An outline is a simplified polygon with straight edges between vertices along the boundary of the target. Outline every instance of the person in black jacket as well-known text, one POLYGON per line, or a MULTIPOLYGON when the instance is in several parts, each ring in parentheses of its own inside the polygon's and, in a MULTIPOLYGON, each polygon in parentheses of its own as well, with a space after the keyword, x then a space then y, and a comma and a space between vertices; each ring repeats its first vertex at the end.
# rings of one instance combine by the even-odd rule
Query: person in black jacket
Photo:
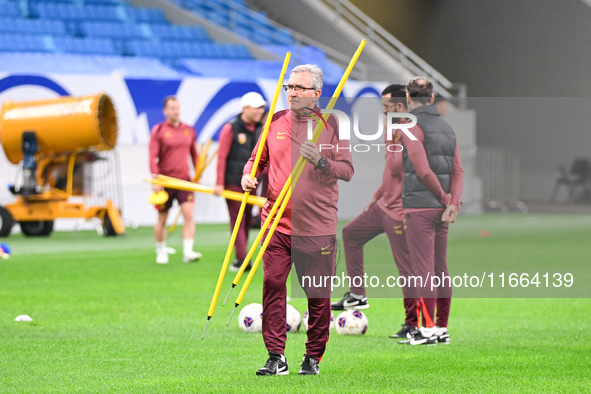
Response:
MULTIPOLYGON (((259 93, 249 92, 244 95, 241 100, 243 111, 231 121, 223 126, 219 140, 217 168, 217 179, 214 194, 219 196, 224 189, 243 193, 241 185, 242 172, 245 164, 249 159, 261 133, 263 126, 261 122, 267 103, 259 93)), ((235 242, 235 259, 229 270, 237 272, 247 254, 247 241, 250 228, 252 212, 252 206, 247 204, 235 242)), ((231 231, 235 225, 241 202, 226 199, 230 218, 231 231)), ((251 267, 250 262, 247 269, 251 267)))

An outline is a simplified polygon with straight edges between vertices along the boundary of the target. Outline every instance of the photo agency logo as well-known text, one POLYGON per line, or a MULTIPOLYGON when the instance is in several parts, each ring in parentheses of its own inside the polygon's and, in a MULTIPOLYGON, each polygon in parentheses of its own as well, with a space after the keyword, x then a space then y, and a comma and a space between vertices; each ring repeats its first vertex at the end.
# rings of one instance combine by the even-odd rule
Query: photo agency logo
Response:
POLYGON ((406 135, 411 140, 415 141, 418 139, 408 130, 417 125, 416 116, 410 113, 394 112, 383 113, 377 111, 377 131, 373 134, 363 134, 360 129, 360 120, 368 116, 376 116, 376 113, 365 113, 353 112, 353 122, 351 122, 349 115, 343 111, 334 109, 322 109, 318 110, 306 107, 309 112, 305 114, 312 118, 307 120, 307 138, 312 141, 314 130, 313 119, 319 124, 323 123, 325 128, 329 127, 322 114, 332 114, 337 117, 339 126, 339 140, 351 140, 352 134, 359 140, 367 142, 365 143, 355 143, 345 147, 329 144, 319 144, 319 151, 328 150, 347 150, 351 152, 363 153, 372 151, 382 152, 384 149, 390 152, 402 152, 404 148, 402 144, 368 143, 372 141, 384 141, 383 134, 385 128, 387 134, 386 136, 388 141, 394 141, 395 130, 399 130, 406 135), (400 121, 405 118, 405 122, 400 121))

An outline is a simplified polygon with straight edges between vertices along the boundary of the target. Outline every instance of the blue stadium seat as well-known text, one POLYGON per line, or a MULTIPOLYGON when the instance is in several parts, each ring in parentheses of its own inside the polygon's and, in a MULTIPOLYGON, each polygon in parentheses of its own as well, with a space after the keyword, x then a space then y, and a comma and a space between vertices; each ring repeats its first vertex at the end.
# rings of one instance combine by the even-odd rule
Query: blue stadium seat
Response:
POLYGON ((161 9, 155 8, 149 8, 131 7, 127 9, 127 13, 131 20, 138 22, 145 22, 166 24, 168 23, 161 9))
POLYGON ((124 5, 127 3, 123 0, 83 0, 84 4, 89 5, 124 5))
POLYGON ((118 54, 112 40, 108 39, 89 38, 83 39, 79 39, 68 37, 54 37, 54 42, 57 49, 61 52, 85 54, 110 55, 114 55, 118 54))
POLYGON ((75 4, 43 3, 38 3, 32 9, 32 14, 41 18, 52 19, 80 21, 124 21, 127 17, 122 7, 103 5, 92 5, 84 6, 75 4))
POLYGON ((230 75, 237 79, 242 79, 249 80, 255 78, 265 78, 274 79, 280 71, 282 66, 282 61, 241 60, 230 59, 195 59, 181 58, 176 63, 177 68, 194 75, 214 77, 226 77, 230 75))
POLYGON ((10 2, 6 3, 0 3, 0 16, 5 17, 17 16, 21 16, 20 10, 19 9, 17 3, 13 2, 10 2))
POLYGON ((45 3, 55 3, 74 4, 80 4, 80 1, 78 0, 29 0, 27 1, 30 5, 34 4, 45 3))
POLYGON ((0 32, 9 33, 38 34, 49 34, 58 36, 67 34, 64 23, 60 21, 46 20, 35 20, 16 18, 11 19, 1 18, 0 21, 0 32))
POLYGON ((51 40, 51 36, 35 35, 11 34, 2 34, 0 37, 0 51, 21 52, 49 52, 50 49, 46 43, 51 40))
POLYGON ((294 40, 292 36, 290 31, 286 29, 279 29, 275 34, 274 38, 277 43, 281 45, 290 45, 294 43, 294 40))
MULTIPOLYGON (((0 62, 4 71, 12 73, 38 73, 41 65, 43 73, 93 74, 110 74, 114 71, 122 72, 126 77, 137 78, 166 79, 179 79, 183 75, 166 66, 160 61, 154 58, 93 55, 86 55, 62 53, 58 54, 50 53, 0 53, 0 62)), ((0 35, 0 47, 3 40, 0 35)))
POLYGON ((154 36, 163 39, 171 39, 183 41, 210 41, 204 28, 189 26, 167 25, 152 25, 150 28, 154 36))
POLYGON ((81 30, 83 34, 89 37, 101 37, 121 39, 126 39, 149 38, 149 33, 140 25, 111 22, 83 22, 81 25, 81 30))

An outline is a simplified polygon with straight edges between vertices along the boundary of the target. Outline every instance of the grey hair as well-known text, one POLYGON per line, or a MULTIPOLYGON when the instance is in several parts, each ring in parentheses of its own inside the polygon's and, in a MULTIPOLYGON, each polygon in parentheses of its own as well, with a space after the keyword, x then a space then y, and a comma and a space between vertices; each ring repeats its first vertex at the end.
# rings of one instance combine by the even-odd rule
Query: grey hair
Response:
POLYGON ((317 90, 322 90, 323 86, 323 74, 321 69, 318 65, 314 64, 307 64, 303 65, 299 65, 295 67, 291 70, 290 75, 295 74, 293 73, 310 72, 312 75, 312 85, 311 87, 317 90))

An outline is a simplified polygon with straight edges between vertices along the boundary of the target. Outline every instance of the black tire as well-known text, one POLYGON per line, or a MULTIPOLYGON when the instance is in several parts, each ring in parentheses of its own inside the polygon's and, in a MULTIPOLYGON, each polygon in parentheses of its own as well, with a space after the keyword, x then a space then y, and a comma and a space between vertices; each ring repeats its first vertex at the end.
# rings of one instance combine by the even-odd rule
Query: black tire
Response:
POLYGON ((10 233, 13 226, 15 222, 11 214, 4 206, 0 206, 0 237, 7 237, 10 233))
POLYGON ((115 230, 111 220, 108 214, 108 212, 104 217, 102 226, 103 228, 103 235, 106 237, 117 236, 117 234, 115 230))
POLYGON ((21 221, 19 223, 22 231, 24 235, 29 236, 49 236, 53 230, 54 221, 21 221))

